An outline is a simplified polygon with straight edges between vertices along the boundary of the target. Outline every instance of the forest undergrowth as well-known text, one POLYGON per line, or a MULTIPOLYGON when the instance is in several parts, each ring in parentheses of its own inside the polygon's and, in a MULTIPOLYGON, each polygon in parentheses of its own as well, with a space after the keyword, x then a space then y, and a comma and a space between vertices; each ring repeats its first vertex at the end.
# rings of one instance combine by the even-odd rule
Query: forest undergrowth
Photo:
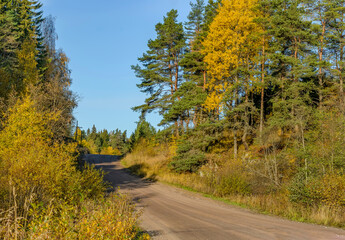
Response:
MULTIPOLYGON (((291 220, 345 228, 345 207, 333 203, 327 204, 323 201, 311 204, 291 201, 291 190, 288 185, 282 186, 278 190, 268 184, 263 182, 261 177, 256 175, 249 169, 245 169, 241 161, 233 161, 232 154, 210 154, 206 157, 213 159, 194 173, 178 173, 169 167, 175 147, 167 144, 151 144, 143 140, 135 149, 134 151, 126 155, 122 162, 125 167, 138 176, 169 184, 192 191, 194 191, 204 194, 204 196, 249 209, 261 213, 280 216, 291 220), (259 186, 265 183, 265 186, 259 186)), ((332 195, 343 194, 343 184, 338 190, 336 186, 325 189, 332 195)), ((335 181, 330 184, 337 184, 335 181)))
POLYGON ((2 124, 3 128, 0 135, 0 239, 7 239, 140 239, 149 239, 149 236, 141 233, 137 222, 140 215, 129 197, 115 192, 106 195, 107 185, 103 179, 103 173, 86 164, 78 164, 79 153, 77 143, 73 141, 68 142, 53 139, 52 131, 49 127, 51 123, 58 120, 60 115, 48 112, 38 112, 31 97, 26 96, 9 109, 5 115, 2 124))
POLYGON ((197 0, 191 3, 191 9, 186 22, 180 22, 177 9, 169 11, 155 27, 156 37, 147 41, 147 49, 132 68, 138 79, 137 88, 147 96, 142 104, 132 108, 141 114, 137 128, 130 140, 130 153, 124 158, 124 163, 139 175, 182 186, 217 197, 222 197, 262 212, 283 216, 291 219, 341 227, 345 225, 345 102, 344 82, 345 72, 345 12, 344 1, 338 0, 197 0), (159 130, 155 130, 146 120, 146 116, 153 112, 160 116, 159 130))

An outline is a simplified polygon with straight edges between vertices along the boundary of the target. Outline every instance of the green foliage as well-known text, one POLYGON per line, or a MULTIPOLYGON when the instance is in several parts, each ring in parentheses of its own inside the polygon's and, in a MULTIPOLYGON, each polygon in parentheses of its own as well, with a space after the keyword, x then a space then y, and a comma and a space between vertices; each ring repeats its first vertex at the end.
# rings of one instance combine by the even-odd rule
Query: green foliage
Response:
POLYGON ((97 131, 97 130, 94 124, 91 131, 89 128, 86 133, 84 138, 82 138, 82 143, 85 147, 89 149, 90 153, 94 154, 115 155, 122 155, 126 153, 130 150, 130 143, 127 137, 127 131, 122 132, 121 130, 117 129, 113 131, 108 132, 107 130, 97 131))
POLYGON ((315 188, 314 184, 313 184, 316 179, 309 179, 309 183, 307 178, 305 177, 309 174, 304 170, 300 170, 294 177, 289 187, 289 195, 290 201, 298 203, 301 203, 310 206, 318 202, 319 197, 315 193, 315 188))
POLYGON ((176 99, 171 105, 168 112, 163 115, 163 119, 161 125, 171 122, 175 122, 179 120, 186 120, 190 119, 190 115, 194 113, 195 116, 197 109, 200 109, 202 104, 205 102, 207 95, 202 89, 191 82, 184 82, 180 87, 173 95, 174 99, 176 99))
POLYGON ((171 10, 164 19, 163 23, 158 23, 155 28, 156 30, 157 36, 155 40, 149 40, 148 45, 149 50, 141 58, 137 59, 142 63, 143 67, 136 65, 131 68, 136 72, 137 77, 141 79, 141 83, 137 85, 141 91, 149 95, 144 104, 133 108, 133 110, 142 112, 143 114, 154 110, 158 110, 163 114, 168 104, 174 100, 172 96, 177 90, 181 81, 179 64, 186 42, 185 35, 182 23, 177 23, 177 17, 178 15, 176 10, 171 10))
POLYGON ((192 172, 196 172, 204 163, 205 165, 206 159, 204 153, 200 152, 195 152, 191 151, 183 154, 179 154, 177 157, 173 158, 176 159, 170 163, 170 167, 175 171, 179 173, 192 172))
POLYGON ((137 126, 134 132, 131 136, 130 141, 131 139, 131 145, 134 146, 142 140, 144 139, 148 139, 149 140, 153 138, 156 133, 156 131, 154 127, 148 122, 145 120, 140 120, 137 124, 137 126))
POLYGON ((201 151, 197 149, 195 149, 192 145, 192 143, 187 140, 181 140, 178 145, 178 147, 176 153, 177 154, 174 158, 174 160, 170 162, 169 166, 175 171, 180 173, 185 172, 196 172, 202 165, 206 163, 206 159, 205 154, 201 151))

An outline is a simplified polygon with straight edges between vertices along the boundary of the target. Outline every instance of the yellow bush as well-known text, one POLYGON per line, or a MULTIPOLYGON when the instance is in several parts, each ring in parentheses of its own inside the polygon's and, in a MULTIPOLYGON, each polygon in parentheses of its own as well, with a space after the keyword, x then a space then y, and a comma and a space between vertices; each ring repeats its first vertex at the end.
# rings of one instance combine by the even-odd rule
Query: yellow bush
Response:
POLYGON ((32 222, 29 227, 29 239, 100 239, 116 240, 129 239, 138 239, 147 240, 151 238, 146 234, 141 234, 136 223, 140 213, 136 211, 134 206, 126 195, 113 194, 105 200, 99 203, 94 201, 86 202, 79 208, 69 208, 65 206, 61 206, 60 216, 56 217, 51 213, 55 211, 54 206, 44 210, 44 214, 39 213, 39 217, 32 222))
POLYGON ((319 190, 321 197, 322 200, 326 205, 335 207, 344 206, 345 206, 345 176, 336 174, 328 174, 323 177, 323 178, 320 185, 319 190))
POLYGON ((49 113, 40 113, 34 108, 34 104, 28 96, 23 101, 19 101, 14 107, 10 109, 3 124, 4 128, 0 133, 0 179, 2 184, 0 188, 5 189, 15 188, 19 197, 33 192, 40 195, 44 195, 52 197, 64 197, 66 187, 74 185, 75 178, 72 177, 76 170, 74 166, 76 158, 72 155, 75 151, 76 145, 72 143, 68 144, 52 141, 52 131, 47 127, 49 122, 60 117, 49 113))
POLYGON ((118 155, 116 156, 122 155, 120 151, 116 148, 115 149, 110 146, 109 147, 105 147, 102 149, 100 154, 105 155, 118 155))
MULTIPOLYGON (((49 127, 49 123, 58 119, 60 115, 38 112, 35 108, 33 102, 28 95, 22 100, 18 100, 17 104, 11 108, 5 116, 5 120, 2 123, 3 129, 0 134, 0 239, 22 239, 28 224, 35 216, 31 211, 32 207, 39 203, 39 209, 46 205, 51 204, 63 203, 64 206, 71 208, 78 207, 84 198, 91 199, 89 198, 98 199, 103 197, 105 189, 102 174, 89 166, 80 171, 76 170, 76 144, 60 142, 53 140, 52 131, 49 127)), ((63 211, 61 209, 55 208, 53 213, 47 212, 45 218, 63 211)), ((63 215, 60 215, 60 221, 63 221, 63 215)))

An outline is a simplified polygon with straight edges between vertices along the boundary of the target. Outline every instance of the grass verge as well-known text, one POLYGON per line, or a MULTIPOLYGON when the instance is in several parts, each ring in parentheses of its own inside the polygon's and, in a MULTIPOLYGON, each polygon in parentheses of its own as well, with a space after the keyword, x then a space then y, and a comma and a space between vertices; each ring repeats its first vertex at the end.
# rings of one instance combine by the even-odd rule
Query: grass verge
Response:
POLYGON ((341 208, 334 208, 327 206, 312 206, 310 207, 290 202, 287 194, 283 192, 279 192, 263 194, 227 194, 223 196, 219 196, 216 191, 214 185, 210 183, 210 179, 199 174, 178 174, 171 171, 167 166, 167 155, 163 150, 158 154, 152 154, 152 150, 148 153, 144 151, 135 151, 129 154, 122 160, 122 164, 130 171, 134 174, 143 178, 159 181, 163 183, 201 194, 205 197, 243 208, 251 210, 258 213, 283 217, 283 218, 295 221, 310 223, 341 228, 345 228, 345 209, 341 208))

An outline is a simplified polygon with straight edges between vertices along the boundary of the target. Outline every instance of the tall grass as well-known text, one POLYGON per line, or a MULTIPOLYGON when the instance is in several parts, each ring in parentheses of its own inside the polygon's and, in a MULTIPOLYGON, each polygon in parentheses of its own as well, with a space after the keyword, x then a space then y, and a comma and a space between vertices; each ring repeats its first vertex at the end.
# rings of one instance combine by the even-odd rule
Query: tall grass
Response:
POLYGON ((122 160, 123 164, 127 167, 134 173, 142 177, 151 178, 163 182, 203 193, 209 197, 220 199, 227 202, 251 209, 258 212, 263 213, 281 216, 288 219, 319 224, 344 228, 345 226, 345 209, 342 207, 334 207, 325 205, 313 206, 308 206, 291 202, 289 199, 287 191, 283 188, 278 191, 259 192, 254 189, 250 189, 250 179, 241 172, 243 170, 240 162, 234 162, 223 164, 217 164, 217 160, 201 168, 197 173, 185 173, 179 174, 174 172, 169 169, 168 164, 171 160, 172 156, 167 145, 154 146, 147 144, 146 145, 137 147, 133 152, 129 154, 122 160))

